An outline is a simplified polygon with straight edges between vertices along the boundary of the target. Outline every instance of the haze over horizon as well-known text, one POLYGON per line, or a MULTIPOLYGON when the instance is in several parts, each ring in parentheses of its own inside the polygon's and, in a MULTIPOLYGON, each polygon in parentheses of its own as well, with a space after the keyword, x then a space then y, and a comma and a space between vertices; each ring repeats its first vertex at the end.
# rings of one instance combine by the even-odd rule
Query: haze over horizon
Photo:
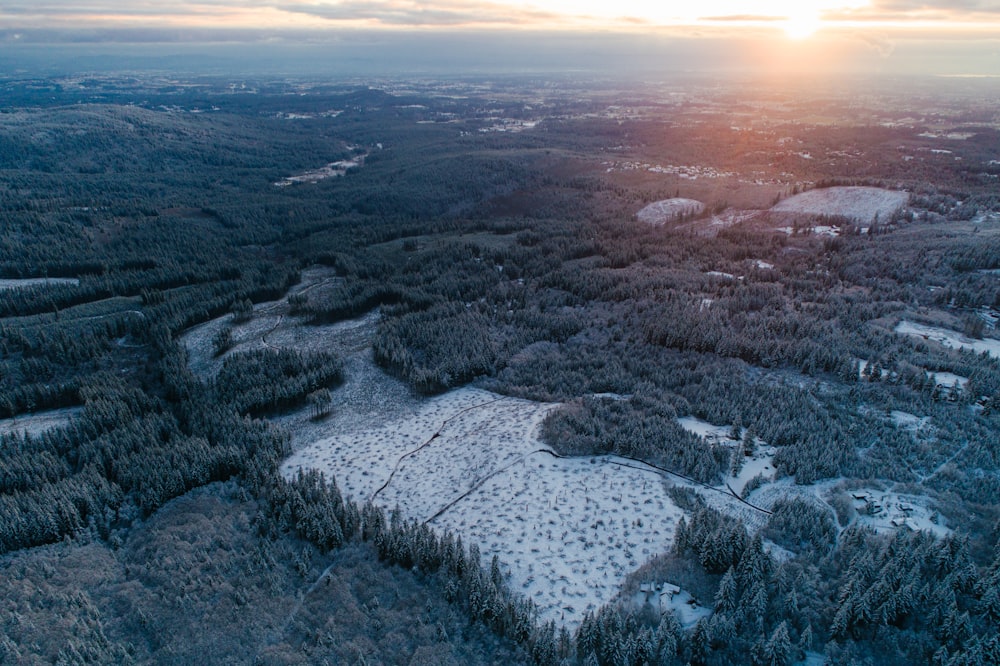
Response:
POLYGON ((234 65, 284 60, 291 67, 308 69, 312 58, 324 58, 332 70, 383 71, 501 70, 668 71, 740 71, 782 73, 873 73, 1000 77, 1000 6, 993 3, 897 0, 814 0, 810 2, 707 0, 694 6, 666 5, 629 0, 612 4, 593 2, 571 3, 561 0, 515 0, 507 2, 432 0, 427 2, 302 0, 204 0, 197 2, 94 0, 44 0, 30 3, 17 0, 0 8, 0 52, 10 64, 7 75, 40 60, 85 70, 88 56, 118 57, 127 67, 165 56, 217 56, 234 65))

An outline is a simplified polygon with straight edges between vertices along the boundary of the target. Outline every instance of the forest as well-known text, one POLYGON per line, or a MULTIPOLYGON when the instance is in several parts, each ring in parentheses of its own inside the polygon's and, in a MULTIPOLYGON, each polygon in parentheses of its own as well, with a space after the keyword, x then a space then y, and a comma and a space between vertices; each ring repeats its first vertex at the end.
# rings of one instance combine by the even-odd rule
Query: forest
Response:
POLYGON ((600 114, 613 89, 581 101, 570 86, 550 88, 545 120, 529 131, 494 132, 498 106, 504 118, 530 118, 534 81, 456 96, 310 83, 302 96, 266 80, 251 94, 230 94, 225 80, 165 89, 140 80, 82 86, 55 79, 44 84, 7 78, 0 106, 0 419, 0 631, 0 663, 184 663, 199 654, 244 663, 831 664, 1000 664, 1000 367, 999 358, 896 332, 903 320, 996 342, 1000 300, 1000 205, 992 182, 968 165, 1000 150, 1000 132, 986 127, 963 161, 905 170, 894 145, 920 133, 841 124, 822 131, 788 122, 771 131, 792 134, 818 154, 824 146, 871 145, 865 170, 817 160, 783 183, 786 161, 761 158, 774 136, 729 141, 727 116, 686 125, 699 108, 659 108, 625 120, 600 114), (748 448, 758 439, 774 447, 775 474, 800 488, 834 480, 847 490, 879 484, 924 496, 949 528, 946 538, 921 530, 880 531, 858 524, 851 506, 830 511, 801 498, 779 499, 759 530, 706 504, 695 491, 670 490, 685 515, 672 547, 643 566, 691 591, 712 614, 687 628, 672 614, 615 602, 570 628, 543 621, 476 543, 341 494, 335 479, 308 472, 286 480, 277 470, 292 448, 278 415, 309 408, 317 422, 338 408, 346 364, 336 353, 262 349, 232 353, 233 332, 225 326, 211 343, 221 368, 210 382, 192 374, 180 335, 208 321, 250 322, 261 303, 279 301, 316 265, 334 271, 336 287, 286 297, 307 329, 379 312, 372 358, 383 371, 406 382, 417 399, 467 385, 559 405, 542 423, 543 440, 561 456, 625 455, 703 485, 719 484, 741 457, 681 427, 680 416, 731 425, 748 448), (912 193, 906 213, 863 226, 832 216, 799 219, 786 234, 765 214, 715 230, 710 217, 731 208, 762 209, 802 188, 879 184, 912 193), (705 164, 732 174, 727 185, 608 168, 624 145, 635 160, 705 164), (643 204, 677 195, 705 199, 707 215, 652 227, 634 219, 643 204), (363 155, 344 175, 284 186, 281 179, 363 155), (17 425, 52 410, 73 415, 59 427, 35 431, 17 425), (897 413, 920 415, 934 425, 932 436, 900 427, 897 413))

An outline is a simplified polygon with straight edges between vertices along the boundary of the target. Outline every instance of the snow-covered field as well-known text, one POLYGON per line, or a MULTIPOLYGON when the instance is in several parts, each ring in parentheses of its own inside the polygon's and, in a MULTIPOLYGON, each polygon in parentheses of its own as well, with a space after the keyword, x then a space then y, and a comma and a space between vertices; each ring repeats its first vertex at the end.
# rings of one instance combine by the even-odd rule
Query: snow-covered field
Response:
POLYGON ((948 372, 932 372, 931 375, 936 386, 947 388, 955 388, 964 390, 969 381, 969 378, 948 372))
POLYGON ((82 411, 81 406, 44 411, 23 415, 13 418, 0 420, 0 435, 17 434, 36 436, 48 430, 66 425, 77 415, 82 411))
MULTIPOLYGON (((336 480, 344 494, 362 502, 371 499, 388 510, 399 507, 406 516, 458 533, 466 543, 477 543, 486 559, 496 554, 509 573, 511 586, 535 601, 543 618, 574 628, 588 610, 593 611, 615 598, 627 575, 670 546, 682 511, 669 500, 661 473, 638 463, 609 456, 565 459, 555 457, 539 439, 539 423, 555 405, 510 398, 471 387, 424 399, 414 397, 403 383, 385 374, 372 361, 371 342, 379 314, 326 326, 306 327, 289 315, 286 300, 257 304, 252 321, 234 326, 226 316, 191 329, 181 336, 192 368, 203 380, 215 375, 223 359, 212 358, 211 339, 220 328, 232 325, 236 344, 228 354, 262 347, 331 350, 344 358, 346 383, 334 391, 334 407, 328 419, 313 421, 305 409, 274 419, 292 432, 293 454, 283 463, 282 472, 290 477, 300 468, 321 470, 336 480)), ((305 274, 297 292, 308 291, 336 278, 316 270, 305 274)))
POLYGON ((995 358, 1000 358, 1000 340, 990 338, 978 339, 973 339, 952 330, 919 324, 903 320, 894 328, 895 332, 936 342, 951 349, 968 349, 978 354, 984 352, 995 358))
POLYGON ((539 439, 539 424, 553 405, 511 398, 470 387, 425 400, 386 419, 373 414, 365 426, 343 408, 325 423, 326 435, 294 453, 281 467, 289 477, 299 469, 319 469, 336 478, 343 493, 361 501, 371 500, 388 509, 399 507, 405 515, 457 533, 467 542, 477 543, 486 558, 496 554, 509 572, 512 587, 535 601, 543 618, 574 627, 588 610, 592 612, 615 597, 626 575, 671 546, 676 523, 683 513, 668 499, 662 478, 655 470, 615 457, 557 459, 539 439))
MULTIPOLYGON (((225 315, 188 329, 179 338, 186 352, 190 369, 200 379, 205 380, 215 375, 230 354, 263 348, 279 348, 285 346, 294 346, 299 349, 329 349, 331 345, 337 345, 345 341, 344 330, 354 325, 348 322, 331 326, 303 326, 301 318, 292 316, 286 299, 255 304, 251 320, 241 323, 232 323, 230 315, 225 315), (213 356, 213 339, 218 332, 227 327, 232 329, 233 345, 229 351, 218 357, 213 356)), ((340 280, 331 268, 312 268, 302 272, 302 281, 289 291, 287 295, 304 294, 338 284, 340 280)))
POLYGON ((23 279, 0 279, 0 290, 25 288, 39 286, 66 285, 79 286, 79 279, 75 278, 25 278, 23 279))
POLYGON ((287 187, 299 183, 314 183, 328 178, 344 176, 348 169, 361 167, 364 163, 364 155, 351 160, 343 160, 329 163, 322 167, 297 175, 286 177, 281 180, 274 183, 275 186, 282 187, 287 187))
POLYGON ((681 215, 698 214, 704 210, 704 204, 696 200, 683 198, 672 198, 651 203, 637 212, 637 220, 655 226, 659 226, 678 219, 681 215))
MULTIPOLYGON (((810 234, 832 237, 838 237, 840 234, 840 229, 837 227, 826 225, 815 225, 817 226, 806 227, 801 230, 802 233, 812 233, 810 234)), ((776 230, 792 236, 795 232, 795 228, 791 226, 784 226, 776 228, 776 230)))
POLYGON ((772 212, 817 215, 835 215, 851 218, 860 223, 867 224, 873 221, 877 215, 881 220, 886 221, 898 210, 906 204, 909 198, 908 193, 872 187, 830 187, 810 190, 783 200, 772 208, 772 212))

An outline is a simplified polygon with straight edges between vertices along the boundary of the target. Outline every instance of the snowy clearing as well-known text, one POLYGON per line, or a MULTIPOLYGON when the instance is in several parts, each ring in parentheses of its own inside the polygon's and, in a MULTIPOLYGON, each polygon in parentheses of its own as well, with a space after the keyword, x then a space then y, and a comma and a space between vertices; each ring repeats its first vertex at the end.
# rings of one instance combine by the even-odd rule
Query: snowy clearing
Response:
POLYGON ((300 183, 315 183, 328 178, 345 176, 349 169, 362 167, 364 163, 364 156, 363 155, 350 160, 343 160, 329 163, 322 167, 298 175, 286 177, 272 184, 278 187, 286 187, 300 183))
POLYGON ((70 421, 82 411, 82 407, 71 407, 20 415, 14 418, 0 420, 0 435, 18 434, 22 435, 37 436, 46 431, 67 425, 70 421))
MULTIPOLYGON (((777 450, 759 438, 754 438, 753 454, 744 457, 736 474, 726 474, 721 485, 714 487, 724 493, 742 494, 743 490, 752 479, 759 476, 766 482, 773 481, 775 473, 773 458, 777 450)), ((692 416, 687 416, 676 419, 682 428, 704 439, 708 444, 725 446, 731 448, 742 446, 741 442, 731 436, 734 430, 734 425, 715 425, 692 416)), ((715 493, 707 492, 704 487, 691 486, 702 494, 711 505, 728 514, 742 517, 748 510, 752 512, 752 508, 726 497, 720 502, 715 493)), ((753 524, 760 521, 754 521, 747 524, 753 524)))
POLYGON ((22 279, 0 279, 0 290, 4 290, 35 287, 40 286, 65 285, 79 286, 79 279, 75 278, 24 278, 22 279))
POLYGON ((816 225, 818 226, 804 227, 799 229, 789 226, 778 227, 776 230, 784 233, 791 236, 797 232, 805 234, 811 233, 812 234, 833 237, 838 237, 840 234, 840 228, 826 225, 816 225))
POLYGON ((878 531, 889 532, 900 530, 929 531, 939 538, 948 536, 953 531, 942 524, 943 520, 936 512, 928 507, 928 499, 924 497, 869 488, 863 488, 850 493, 855 508, 858 513, 857 521, 878 531))
POLYGON ((969 382, 969 378, 948 372, 931 372, 930 374, 937 387, 946 388, 956 388, 960 390, 964 390, 969 382))
POLYGON ((639 221, 655 226, 660 226, 686 215, 700 214, 704 209, 704 204, 696 200, 683 198, 672 198, 651 203, 637 212, 636 216, 639 221))
POLYGON ((761 214, 761 210, 755 210, 733 209, 731 208, 710 217, 710 222, 711 226, 726 228, 751 220, 761 214))
POLYGON ((698 604, 696 599, 687 591, 667 582, 643 584, 637 592, 628 599, 636 610, 644 608, 647 604, 651 606, 661 614, 672 611, 683 628, 690 629, 701 619, 706 618, 712 615, 712 610, 698 604))
POLYGON ((343 493, 361 501, 371 500, 387 509, 400 508, 406 516, 458 533, 467 542, 476 542, 487 559, 496 553, 509 572, 511 586, 536 602, 542 618, 570 626, 615 597, 627 574, 670 547, 681 511, 668 499, 661 474, 638 463, 612 457, 557 459, 539 439, 539 424, 553 405, 511 398, 470 387, 425 400, 387 420, 374 414, 365 428, 343 408, 325 423, 326 436, 294 453, 282 466, 282 473, 291 477, 299 468, 320 470, 336 479, 343 493))
POLYGON ((894 328, 895 332, 932 341, 952 349, 968 349, 978 354, 985 352, 990 356, 1000 359, 1000 340, 990 338, 978 339, 973 339, 952 330, 919 324, 903 320, 894 328))
POLYGON ((718 426, 692 416, 685 416, 677 419, 680 426, 685 430, 697 436, 704 438, 712 443, 736 443, 730 436, 733 430, 732 426, 726 425, 718 426))
POLYGON ((894 213, 905 205, 909 199, 909 193, 872 187, 831 187, 810 190, 781 201, 771 209, 773 212, 814 215, 835 215, 851 218, 860 223, 870 223, 877 217, 882 220, 889 220, 894 213))
MULTIPOLYGON (((350 322, 328 326, 303 326, 301 318, 292 316, 286 299, 254 304, 251 320, 235 324, 230 315, 225 315, 190 328, 181 334, 180 341, 187 355, 188 365, 194 374, 203 381, 212 377, 218 372, 226 358, 231 354, 263 348, 274 348, 293 345, 300 350, 315 349, 326 349, 343 339, 343 328, 350 328, 350 322), (213 339, 218 332, 226 328, 231 328, 233 345, 225 354, 214 356, 213 339)), ((302 271, 302 280, 289 291, 287 295, 308 294, 314 290, 337 286, 341 281, 333 269, 319 267, 302 271)))
MULTIPOLYGON (((293 454, 282 466, 282 473, 290 477, 299 469, 318 469, 336 480, 343 494, 361 502, 371 499, 386 509, 400 508, 404 515, 459 534, 466 543, 477 543, 486 559, 496 554, 510 575, 511 587, 535 601, 543 618, 573 628, 585 615, 614 599, 627 575, 671 546, 677 521, 684 513, 669 500, 661 473, 640 463, 614 457, 558 458, 539 440, 539 424, 554 406, 504 396, 469 387, 424 400, 413 396, 404 383, 383 373, 372 361, 371 342, 379 314, 327 326, 305 327, 288 314, 287 300, 256 305, 252 321, 233 326, 227 316, 188 330, 182 337, 190 366, 202 380, 214 376, 224 358, 212 358, 211 339, 221 327, 232 326, 237 343, 227 354, 265 346, 330 350, 344 358, 346 382, 334 392, 334 409, 328 418, 315 422, 306 408, 273 420, 291 431, 293 454)), ((304 275, 299 294, 336 279, 316 271, 304 275)))
POLYGON ((893 410, 890 414, 890 418, 895 425, 901 429, 913 432, 918 432, 927 427, 930 423, 930 417, 921 417, 899 410, 893 410))

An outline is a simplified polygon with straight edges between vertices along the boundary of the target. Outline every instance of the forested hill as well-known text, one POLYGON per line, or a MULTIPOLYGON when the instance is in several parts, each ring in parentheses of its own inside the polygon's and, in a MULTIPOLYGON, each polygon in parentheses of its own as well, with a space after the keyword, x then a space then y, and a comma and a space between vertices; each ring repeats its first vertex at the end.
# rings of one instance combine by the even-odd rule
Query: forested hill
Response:
POLYGON ((296 81, 108 77, 0 81, 0 579, 0 663, 158 663, 199 658, 189 645, 203 645, 213 660, 412 663, 789 664, 824 656, 830 664, 985 664, 1000 661, 1000 367, 996 326, 1000 304, 1000 210, 989 150, 1000 151, 1000 136, 988 127, 944 158, 923 127, 875 130, 847 115, 831 128, 777 116, 766 130, 741 132, 713 103, 667 104, 651 93, 598 86, 582 97, 575 82, 514 81, 425 83, 379 89, 296 81), (695 625, 623 602, 589 615, 575 632, 538 621, 534 607, 508 586, 500 561, 480 561, 478 546, 341 497, 335 480, 311 474, 284 481, 277 467, 290 452, 289 433, 273 425, 274 417, 310 407, 318 420, 338 406, 345 360, 331 351, 269 350, 234 353, 231 327, 213 339, 221 370, 204 382, 190 372, 181 333, 213 319, 245 324, 270 302, 285 302, 306 330, 380 311, 372 358, 421 398, 472 383, 502 394, 560 403, 542 425, 546 443, 561 456, 627 455, 699 486, 721 486, 745 464, 758 440, 773 448, 774 478, 751 480, 745 496, 769 483, 792 488, 753 526, 708 506, 697 492, 672 490, 686 517, 671 550, 653 557, 643 575, 673 578, 712 611, 695 625), (803 189, 861 184, 910 193, 906 206, 864 222, 833 211, 782 216, 767 209, 803 189), (919 498, 940 529, 934 533, 867 524, 849 498, 872 490, 919 498), (676 197, 700 200, 706 209, 653 226, 635 219, 643 205, 676 197), (682 428, 681 417, 730 426, 740 448, 720 445, 682 428), (329 289, 290 292, 317 265, 337 276, 329 289))

